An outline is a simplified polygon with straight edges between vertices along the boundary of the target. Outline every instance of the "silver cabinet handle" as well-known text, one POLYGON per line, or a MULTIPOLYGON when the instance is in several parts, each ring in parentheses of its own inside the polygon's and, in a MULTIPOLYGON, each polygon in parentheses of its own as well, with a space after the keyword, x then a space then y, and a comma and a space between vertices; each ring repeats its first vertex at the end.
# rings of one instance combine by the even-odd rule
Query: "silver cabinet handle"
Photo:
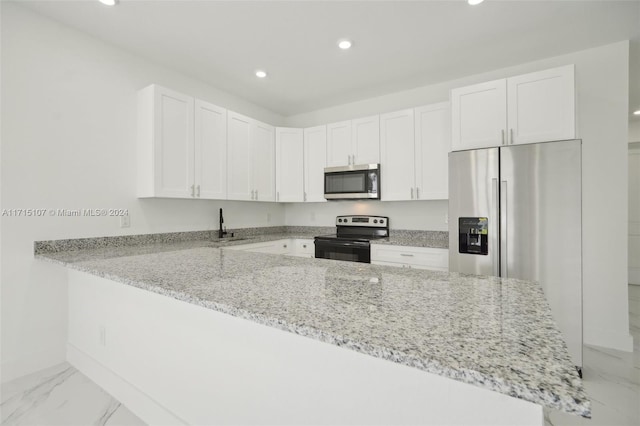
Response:
POLYGON ((500 196, 500 204, 501 226, 500 238, 501 242, 500 246, 501 260, 500 258, 501 274, 501 278, 508 278, 508 258, 507 254, 508 250, 507 217, 507 186, 508 182, 504 180, 501 181, 500 196))
POLYGON ((501 144, 504 145, 505 143, 505 131, 503 128, 501 131, 501 144))
POLYGON ((255 190, 255 200, 258 200, 258 190, 255 190))
POLYGON ((191 196, 194 197, 195 195, 195 185, 191 185, 191 196))
POLYGON ((513 130, 511 127, 510 132, 510 144, 514 144, 513 130))
POLYGON ((419 189, 417 186, 416 188, 416 199, 420 199, 419 193, 419 189))
POLYGON ((414 254, 406 253, 400 253, 401 256, 408 257, 414 257, 414 254))
POLYGON ((200 185, 197 185, 197 195, 195 196, 200 197, 201 192, 200 185))
POLYGON ((413 186, 410 190, 411 196, 412 201, 414 198, 414 189, 413 186))
POLYGON ((303 201, 305 201, 306 203, 307 199, 307 194, 308 193, 304 192, 303 197, 303 201))

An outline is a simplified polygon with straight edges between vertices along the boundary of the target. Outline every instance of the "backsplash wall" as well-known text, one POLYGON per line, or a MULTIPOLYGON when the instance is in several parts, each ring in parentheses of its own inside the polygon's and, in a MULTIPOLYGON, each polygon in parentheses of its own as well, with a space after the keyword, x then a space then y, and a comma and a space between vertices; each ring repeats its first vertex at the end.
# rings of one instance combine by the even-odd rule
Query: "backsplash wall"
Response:
POLYGON ((448 210, 448 200, 391 202, 373 201, 337 201, 313 203, 291 203, 285 205, 285 225, 292 226, 335 226, 335 218, 339 215, 372 215, 389 216, 391 229, 427 230, 434 231, 447 231, 449 225, 445 222, 448 210))

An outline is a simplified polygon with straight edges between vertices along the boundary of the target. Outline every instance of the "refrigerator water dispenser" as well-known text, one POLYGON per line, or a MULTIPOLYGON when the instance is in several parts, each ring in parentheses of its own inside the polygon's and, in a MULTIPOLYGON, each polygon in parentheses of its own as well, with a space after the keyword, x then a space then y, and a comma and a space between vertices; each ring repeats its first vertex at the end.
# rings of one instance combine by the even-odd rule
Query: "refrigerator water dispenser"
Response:
POLYGON ((473 254, 478 255, 488 255, 488 218, 484 217, 462 217, 458 219, 459 227, 459 253, 473 254))

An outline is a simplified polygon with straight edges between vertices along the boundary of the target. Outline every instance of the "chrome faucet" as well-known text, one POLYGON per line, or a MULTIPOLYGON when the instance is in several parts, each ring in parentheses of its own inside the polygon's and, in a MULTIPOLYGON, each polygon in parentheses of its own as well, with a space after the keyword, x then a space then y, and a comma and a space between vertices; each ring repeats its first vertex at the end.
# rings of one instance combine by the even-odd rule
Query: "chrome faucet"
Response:
POLYGON ((224 218, 223 220, 223 210, 224 209, 220 208, 219 213, 219 228, 218 237, 223 239, 226 234, 227 236, 227 232, 223 229, 224 218))

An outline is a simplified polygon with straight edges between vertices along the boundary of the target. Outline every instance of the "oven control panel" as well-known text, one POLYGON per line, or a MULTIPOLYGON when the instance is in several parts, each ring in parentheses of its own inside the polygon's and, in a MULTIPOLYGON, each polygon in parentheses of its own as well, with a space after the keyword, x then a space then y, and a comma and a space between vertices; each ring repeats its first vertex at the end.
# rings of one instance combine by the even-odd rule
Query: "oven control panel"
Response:
POLYGON ((389 228, 389 218, 381 216, 338 216, 336 219, 336 226, 361 226, 370 227, 389 228))

